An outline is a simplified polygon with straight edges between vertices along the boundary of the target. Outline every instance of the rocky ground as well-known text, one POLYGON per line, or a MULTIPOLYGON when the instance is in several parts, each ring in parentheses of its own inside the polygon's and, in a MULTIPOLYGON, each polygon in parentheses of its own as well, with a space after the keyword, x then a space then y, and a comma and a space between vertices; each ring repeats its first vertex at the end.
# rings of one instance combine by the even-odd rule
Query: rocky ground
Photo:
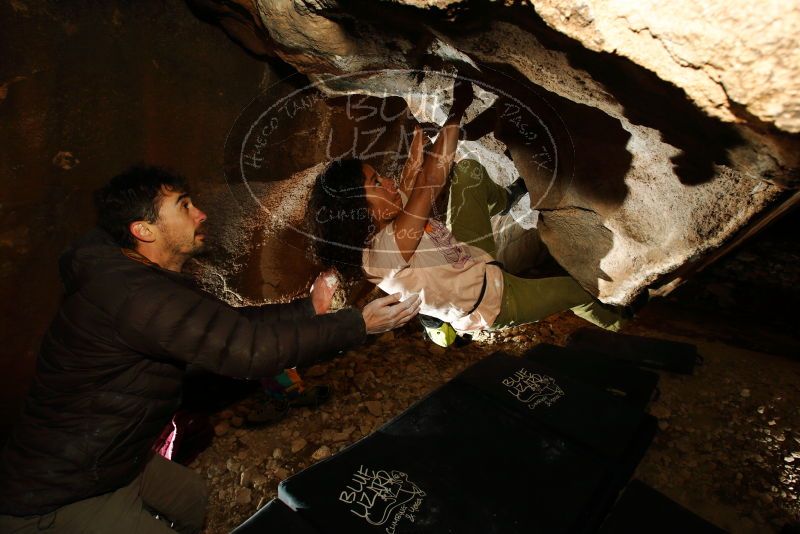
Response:
MULTIPOLYGON (((800 245, 793 231, 800 219, 800 211, 752 243, 692 279, 668 298, 650 302, 623 332, 696 344, 705 362, 690 376, 660 372, 660 398, 651 404, 650 412, 659 419, 659 432, 635 475, 696 513, 731 532, 744 534, 777 532, 787 522, 800 522, 800 358, 796 315, 784 312, 785 302, 797 302, 800 285, 800 245)), ((539 343, 564 344, 569 333, 588 324, 567 311, 537 323, 483 336, 466 347, 443 349, 424 340, 417 328, 408 327, 371 340, 366 346, 304 371, 306 382, 330 384, 335 394, 321 409, 297 409, 275 426, 258 429, 242 428, 242 419, 258 400, 257 394, 213 415, 217 438, 190 466, 207 479, 212 494, 205 533, 227 533, 275 496, 280 480, 342 449, 371 432, 471 364, 498 349, 518 355, 539 343)))
MULTIPOLYGON (((800 362, 790 358, 745 350, 716 339, 714 326, 685 320, 668 305, 652 304, 625 330, 629 333, 686 341, 696 344, 705 361, 691 377, 661 373, 661 396, 649 409, 659 420, 659 432, 636 475, 688 508, 734 533, 776 532, 786 522, 800 520, 800 504, 796 499, 800 459, 800 362)), ((318 410, 298 409, 277 425, 260 429, 236 428, 259 397, 253 396, 215 415, 218 438, 190 467, 208 478, 211 500, 206 533, 230 531, 275 495, 279 481, 365 436, 472 363, 497 349, 519 354, 540 342, 563 344, 568 333, 587 324, 567 311, 542 322, 483 337, 465 348, 444 350, 423 340, 419 332, 409 328, 377 338, 368 345, 332 361, 309 368, 304 376, 311 383, 325 383, 333 386, 334 398, 318 410)))

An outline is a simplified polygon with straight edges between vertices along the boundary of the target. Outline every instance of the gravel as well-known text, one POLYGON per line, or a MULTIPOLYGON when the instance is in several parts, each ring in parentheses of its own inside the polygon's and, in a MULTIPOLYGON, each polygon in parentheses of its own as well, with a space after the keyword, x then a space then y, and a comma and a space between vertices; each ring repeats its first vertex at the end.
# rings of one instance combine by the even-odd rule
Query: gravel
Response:
MULTIPOLYGON (((800 470, 800 361, 748 350, 714 340, 713 323, 687 325, 685 319, 665 305, 651 304, 625 332, 695 343, 706 362, 691 376, 661 373, 661 396, 649 409, 659 420, 659 433, 635 475, 697 514, 734 533, 777 532, 785 522, 800 520, 800 505, 797 498, 800 470)), ((275 496, 280 480, 336 453, 374 430, 468 366, 498 349, 518 355, 541 342, 563 345, 567 334, 587 324, 567 311, 532 325, 483 334, 467 347, 443 349, 424 340, 419 331, 410 327, 386 334, 362 347, 304 371, 308 384, 328 384, 334 393, 330 401, 318 409, 292 409, 286 419, 270 427, 255 429, 236 428, 235 418, 244 416, 257 402, 255 395, 214 415, 215 441, 189 466, 207 478, 211 496, 205 533, 229 532, 275 496)))

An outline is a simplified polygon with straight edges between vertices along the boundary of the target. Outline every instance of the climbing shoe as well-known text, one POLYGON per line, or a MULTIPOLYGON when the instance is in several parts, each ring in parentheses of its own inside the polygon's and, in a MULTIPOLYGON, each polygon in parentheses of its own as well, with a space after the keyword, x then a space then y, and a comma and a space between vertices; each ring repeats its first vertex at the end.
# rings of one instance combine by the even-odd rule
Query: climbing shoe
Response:
POLYGON ((426 336, 434 343, 442 347, 448 347, 454 343, 458 337, 456 332, 450 324, 437 318, 421 314, 418 315, 426 336))
POLYGON ((506 206, 504 210, 500 212, 500 215, 507 215, 520 198, 528 192, 524 179, 522 177, 518 178, 511 184, 505 188, 507 196, 506 206))

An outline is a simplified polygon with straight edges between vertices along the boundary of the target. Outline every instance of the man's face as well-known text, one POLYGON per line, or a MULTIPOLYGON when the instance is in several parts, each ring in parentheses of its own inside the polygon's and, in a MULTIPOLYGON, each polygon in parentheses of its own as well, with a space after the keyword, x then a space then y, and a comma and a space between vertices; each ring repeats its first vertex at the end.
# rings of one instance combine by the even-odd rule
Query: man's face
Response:
POLYGON ((201 224, 206 220, 206 214, 193 205, 192 200, 186 192, 174 190, 163 189, 159 208, 158 217, 155 226, 159 234, 159 240, 164 251, 178 256, 191 257, 202 251, 205 245, 205 234, 201 224))

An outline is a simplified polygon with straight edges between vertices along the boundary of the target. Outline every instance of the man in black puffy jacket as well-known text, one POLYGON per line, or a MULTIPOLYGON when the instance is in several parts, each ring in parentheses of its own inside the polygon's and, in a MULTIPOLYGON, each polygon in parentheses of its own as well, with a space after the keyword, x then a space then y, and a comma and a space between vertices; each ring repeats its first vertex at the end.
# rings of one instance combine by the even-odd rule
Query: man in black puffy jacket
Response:
POLYGON ((310 297, 285 304, 235 308, 195 288, 180 272, 185 262, 203 249, 205 214, 192 204, 184 180, 156 167, 135 167, 114 178, 97 196, 99 227, 78 241, 60 259, 60 269, 67 295, 43 340, 35 378, 22 415, 0 455, 0 532, 174 532, 196 532, 202 527, 207 494, 201 478, 189 469, 153 455, 151 447, 179 404, 184 370, 188 364, 230 377, 251 378, 271 377, 285 368, 308 365, 317 359, 363 343, 366 334, 385 331, 407 322, 418 311, 418 301, 398 302, 396 295, 375 300, 360 310, 349 308, 328 314, 333 291, 321 276, 313 283, 310 297))

